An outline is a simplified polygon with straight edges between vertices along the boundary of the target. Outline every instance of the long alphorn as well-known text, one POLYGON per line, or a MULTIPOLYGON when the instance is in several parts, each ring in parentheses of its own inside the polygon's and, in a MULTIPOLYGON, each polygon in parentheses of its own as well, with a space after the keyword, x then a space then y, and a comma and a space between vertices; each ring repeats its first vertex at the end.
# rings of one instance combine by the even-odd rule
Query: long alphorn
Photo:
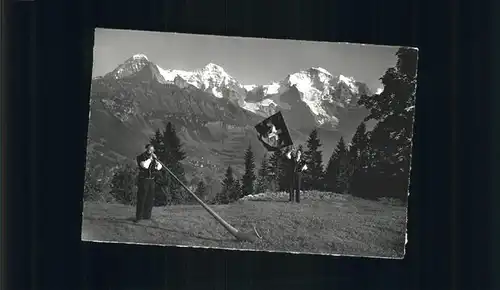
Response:
MULTIPOLYGON (((179 182, 184 189, 206 210, 223 226, 226 230, 236 238, 241 241, 254 241, 255 237, 250 234, 241 232, 236 229, 223 219, 214 211, 207 205, 194 193, 166 166, 162 162, 156 158, 153 159, 157 162, 162 166, 162 169, 164 169, 178 182, 179 182)), ((254 227, 254 231, 256 231, 255 229, 254 227)))

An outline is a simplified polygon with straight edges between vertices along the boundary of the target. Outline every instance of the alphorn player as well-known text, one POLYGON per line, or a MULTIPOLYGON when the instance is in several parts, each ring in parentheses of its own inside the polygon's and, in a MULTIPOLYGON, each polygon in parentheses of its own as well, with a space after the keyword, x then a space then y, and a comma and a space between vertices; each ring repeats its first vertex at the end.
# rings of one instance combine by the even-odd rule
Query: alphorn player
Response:
POLYGON ((154 153, 155 149, 152 144, 147 144, 145 147, 146 150, 136 158, 139 169, 138 180, 138 184, 136 212, 136 221, 151 219, 153 205, 155 193, 155 179, 156 173, 162 169, 162 165, 157 160, 156 154, 154 153))

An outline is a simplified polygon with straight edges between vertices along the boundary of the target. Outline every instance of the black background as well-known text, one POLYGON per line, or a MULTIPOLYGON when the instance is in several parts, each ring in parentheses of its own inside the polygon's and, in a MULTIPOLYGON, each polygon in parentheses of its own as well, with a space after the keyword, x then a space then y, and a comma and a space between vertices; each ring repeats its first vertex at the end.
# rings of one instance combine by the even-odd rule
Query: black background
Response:
POLYGON ((1 115, 9 131, 2 133, 3 161, 2 188, 7 194, 2 202, 3 257, 2 281, 8 289, 365 289, 499 289, 493 285, 492 252, 494 244, 490 236, 492 201, 491 172, 492 126, 496 125, 491 117, 493 80, 491 75, 493 46, 490 42, 493 8, 488 1, 384 1, 380 0, 360 1, 244 1, 174 0, 150 1, 73 0, 69 1, 9 1, 7 14, 2 16, 8 30, 7 56, 2 59, 9 75, 3 75, 2 93, 10 93, 1 115), (409 241, 405 260, 389 260, 301 255, 109 244, 80 243, 81 210, 89 94, 92 64, 93 28, 98 27, 242 36, 416 46, 420 48, 414 154, 409 212, 409 241))

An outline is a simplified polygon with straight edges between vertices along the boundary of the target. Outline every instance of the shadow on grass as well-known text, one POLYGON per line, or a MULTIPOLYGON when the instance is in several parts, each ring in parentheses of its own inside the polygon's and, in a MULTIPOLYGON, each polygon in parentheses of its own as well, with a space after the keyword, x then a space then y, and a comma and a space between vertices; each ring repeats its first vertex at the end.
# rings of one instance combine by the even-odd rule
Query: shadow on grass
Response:
MULTIPOLYGON (((164 228, 156 225, 150 225, 139 222, 136 222, 134 217, 122 218, 111 218, 101 217, 97 218, 91 217, 84 217, 88 220, 99 221, 104 221, 114 223, 130 225, 160 230, 168 232, 180 234, 188 236, 195 238, 211 241, 220 242, 234 242, 238 239, 220 239, 203 236, 198 235, 185 231, 181 231, 164 228)), ((157 221, 152 221, 155 222, 157 221)))

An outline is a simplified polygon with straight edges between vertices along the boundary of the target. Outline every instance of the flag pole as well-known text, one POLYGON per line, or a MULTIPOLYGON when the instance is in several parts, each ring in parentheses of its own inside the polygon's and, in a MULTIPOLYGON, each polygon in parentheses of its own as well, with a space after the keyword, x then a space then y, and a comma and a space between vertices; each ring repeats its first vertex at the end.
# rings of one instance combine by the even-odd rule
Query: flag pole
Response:
MULTIPOLYGON (((214 211, 207 205, 194 193, 167 167, 159 160, 156 157, 155 159, 162 167, 164 169, 178 182, 179 182, 184 189, 206 210, 231 234, 240 241, 248 241, 253 242, 256 237, 248 233, 241 232, 236 229, 223 219, 214 211)), ((254 227, 254 231, 256 231, 255 229, 254 227)))

